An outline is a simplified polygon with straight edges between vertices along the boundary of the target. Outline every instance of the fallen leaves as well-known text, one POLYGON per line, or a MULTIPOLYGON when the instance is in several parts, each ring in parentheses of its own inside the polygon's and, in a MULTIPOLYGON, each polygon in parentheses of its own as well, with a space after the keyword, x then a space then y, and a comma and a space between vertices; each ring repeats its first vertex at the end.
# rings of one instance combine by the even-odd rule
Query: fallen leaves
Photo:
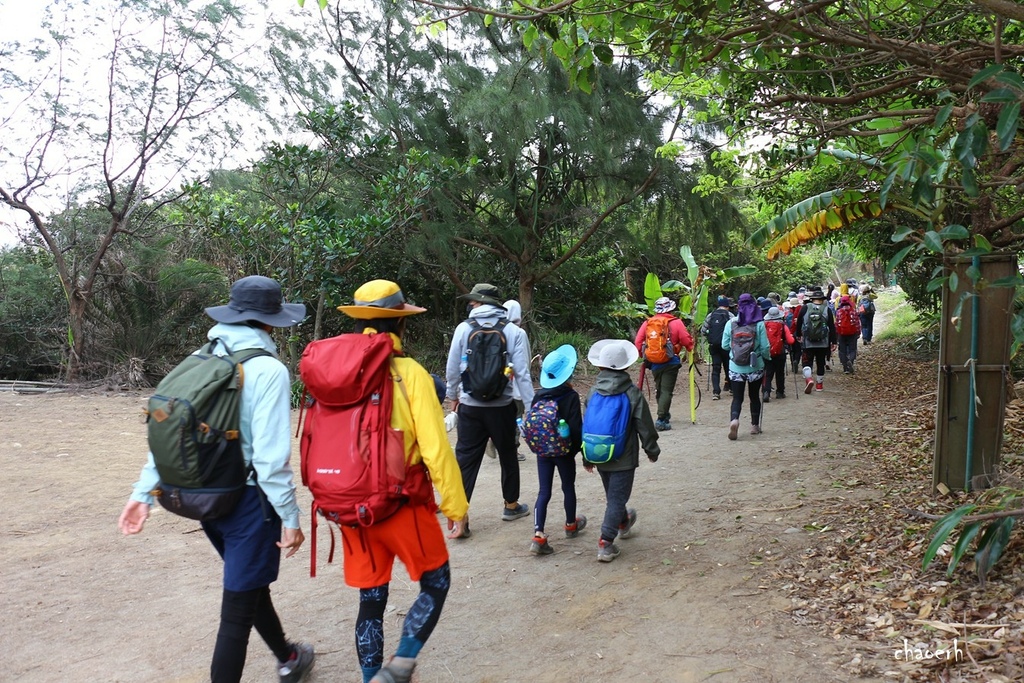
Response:
MULTIPOLYGON (((935 562, 927 572, 920 569, 933 521, 909 517, 904 510, 911 508, 941 515, 970 500, 961 492, 940 488, 938 497, 930 492, 936 392, 922 393, 936 384, 934 361, 917 361, 899 357, 889 342, 878 342, 859 359, 856 381, 845 382, 843 403, 853 406, 849 432, 842 432, 843 453, 867 464, 852 477, 835 478, 833 489, 851 490, 850 497, 807 502, 806 549, 770 566, 771 587, 790 597, 789 615, 794 622, 816 627, 831 638, 849 643, 856 656, 838 665, 849 673, 907 682, 1024 680, 1024 595, 1017 592, 1024 584, 1024 535, 1013 536, 1001 560, 992 568, 986 588, 980 588, 967 559, 947 578, 945 562, 935 562), (937 658, 899 662, 893 652, 902 647, 924 652, 950 648, 955 638, 968 656, 957 661, 937 658)), ((1008 406, 1004 453, 1021 453, 1024 448, 1024 403, 1015 401, 1008 406)), ((1020 483, 1024 458, 1005 457, 1002 478, 1020 483)), ((944 542, 936 556, 949 558, 953 548, 944 542)), ((1024 382, 1016 391, 1024 402, 1024 382)), ((808 442, 803 448, 819 448, 819 444, 808 442)))

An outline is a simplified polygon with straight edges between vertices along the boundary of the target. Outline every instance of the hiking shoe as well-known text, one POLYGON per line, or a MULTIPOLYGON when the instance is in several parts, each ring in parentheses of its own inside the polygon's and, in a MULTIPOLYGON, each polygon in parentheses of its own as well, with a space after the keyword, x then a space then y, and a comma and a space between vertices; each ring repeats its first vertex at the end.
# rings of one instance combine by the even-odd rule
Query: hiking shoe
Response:
POLYGON ((565 524, 565 534, 566 538, 576 538, 582 530, 584 530, 587 525, 587 518, 583 515, 578 515, 576 518, 574 524, 565 524))
POLYGON ((720 393, 714 393, 712 399, 713 400, 720 400, 720 393))
POLYGON ((496 448, 493 442, 489 440, 485 448, 485 453, 489 458, 496 459, 497 457, 497 453, 496 448))
POLYGON ((785 392, 779 391, 776 394, 776 398, 777 400, 786 398, 786 396, 785 392))
POLYGON ((755 435, 759 434, 761 433, 761 429, 759 425, 757 424, 752 424, 750 430, 750 434, 755 435))
POLYGON ((531 553, 538 555, 545 555, 552 554, 554 551, 548 542, 547 537, 539 534, 535 534, 531 542, 530 549, 531 553))
POLYGON ((762 402, 766 403, 770 402, 770 394, 766 393, 762 395, 762 402))
POLYGON ((730 421, 729 435, 728 436, 729 440, 735 441, 737 438, 738 429, 739 425, 739 419, 730 421))
POLYGON ((671 429, 670 423, 666 420, 659 419, 655 421, 655 427, 657 431, 665 431, 671 429))
POLYGON ((819 392, 823 391, 823 383, 818 381, 815 385, 815 390, 819 392))
POLYGON ((597 556, 598 561, 603 562, 612 562, 619 554, 619 549, 614 543, 601 539, 599 542, 599 546, 597 556))
POLYGON ((631 535, 631 531, 637 520, 637 511, 633 508, 627 508, 626 517, 626 521, 624 524, 620 524, 618 532, 618 539, 628 539, 631 535))
POLYGON ((814 382, 811 378, 807 378, 804 393, 806 394, 810 394, 814 388, 814 382))
POLYGON ((315 655, 313 646, 303 643, 295 643, 293 647, 293 656, 286 662, 278 662, 277 666, 279 677, 281 683, 299 683, 313 667, 315 660, 315 655))
POLYGON ((509 508, 507 507, 503 508, 502 517, 502 521, 512 521, 523 517, 529 515, 529 507, 525 504, 519 503, 513 508, 509 508))
POLYGON ((394 656, 390 662, 383 667, 371 678, 370 683, 410 683, 415 666, 415 662, 407 671, 394 665, 394 656))
POLYGON ((460 539, 469 539, 472 535, 472 533, 467 519, 466 523, 463 527, 461 534, 453 538, 460 539))
POLYGON ((524 454, 517 452, 517 460, 520 461, 524 461, 526 460, 526 456, 524 454))

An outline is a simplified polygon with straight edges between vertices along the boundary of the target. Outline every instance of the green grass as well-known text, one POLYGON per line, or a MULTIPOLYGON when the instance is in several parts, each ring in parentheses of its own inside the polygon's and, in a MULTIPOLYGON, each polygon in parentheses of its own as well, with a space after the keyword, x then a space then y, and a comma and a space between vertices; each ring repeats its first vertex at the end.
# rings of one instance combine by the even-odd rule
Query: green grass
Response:
POLYGON ((881 341, 893 339, 898 340, 904 340, 919 337, 925 327, 918 314, 906 301, 905 294, 901 291, 896 292, 881 292, 876 302, 875 331, 874 340, 881 341))

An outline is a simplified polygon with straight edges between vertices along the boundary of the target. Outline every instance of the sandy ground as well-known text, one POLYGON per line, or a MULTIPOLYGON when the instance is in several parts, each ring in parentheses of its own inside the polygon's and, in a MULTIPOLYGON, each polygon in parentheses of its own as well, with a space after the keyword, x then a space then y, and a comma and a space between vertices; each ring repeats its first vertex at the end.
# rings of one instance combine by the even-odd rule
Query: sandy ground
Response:
MULTIPOLYGON (((854 680, 840 666, 855 654, 849 643, 830 640, 792 622, 789 601, 762 581, 776 561, 801 554, 815 542, 814 531, 804 530, 817 504, 861 493, 833 488, 832 483, 857 474, 858 463, 828 444, 837 434, 843 403, 856 379, 830 373, 825 392, 773 401, 767 406, 763 435, 749 436, 746 409, 738 442, 727 441, 728 400, 703 402, 695 425, 688 420, 684 385, 677 388, 672 431, 662 434, 662 457, 655 465, 642 458, 631 503, 640 513, 634 537, 620 542, 622 556, 610 564, 596 562, 597 528, 604 509, 599 476, 578 472, 580 510, 593 525, 573 541, 552 535, 555 554, 541 558, 530 554, 531 518, 502 522, 497 460, 485 459, 472 507, 473 539, 450 542, 453 585, 441 622, 421 656, 418 674, 422 683, 524 681, 825 682, 854 680)), ((143 394, 75 394, 23 395, 0 391, 0 432, 3 586, 0 596, 0 681, 204 681, 218 623, 220 563, 197 524, 156 509, 142 536, 123 538, 114 525, 144 457, 143 394)), ((358 592, 343 585, 341 561, 325 565, 329 536, 321 526, 318 577, 309 578, 309 543, 284 565, 272 592, 289 637, 314 643, 319 657, 309 681, 360 682, 352 641, 358 592)), ((386 622, 389 652, 395 645, 402 618, 417 591, 398 566, 386 622)), ((245 681, 276 681, 271 654, 254 634, 245 681)), ((533 456, 523 463, 523 500, 532 506, 537 488, 533 456)), ((561 493, 556 490, 548 516, 557 525, 561 515, 561 493)), ((308 511, 309 495, 300 485, 300 505, 308 511)))

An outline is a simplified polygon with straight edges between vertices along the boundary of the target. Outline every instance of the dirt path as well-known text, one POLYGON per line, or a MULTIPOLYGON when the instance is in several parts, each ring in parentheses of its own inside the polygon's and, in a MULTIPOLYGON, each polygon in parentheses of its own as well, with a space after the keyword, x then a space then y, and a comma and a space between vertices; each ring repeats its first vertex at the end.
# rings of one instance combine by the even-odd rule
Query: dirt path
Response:
MULTIPOLYGON (((695 426, 688 422, 684 386, 677 391, 672 431, 662 434, 662 457, 656 465, 642 459, 631 503, 640 512, 635 537, 621 542, 622 556, 609 565, 596 562, 597 531, 604 504, 599 478, 579 470, 580 512, 589 515, 593 526, 573 541, 552 536, 556 554, 540 558, 529 554, 530 518, 501 522, 497 461, 485 459, 472 508, 474 538, 451 543, 453 586, 442 620, 420 659, 419 679, 422 683, 457 681, 632 681, 823 682, 877 679, 851 678, 840 665, 857 655, 851 644, 827 639, 793 622, 790 600, 761 582, 778 561, 800 555, 815 543, 816 529, 806 530, 817 504, 871 492, 832 486, 858 475, 861 465, 838 447, 825 447, 841 435, 840 418, 854 378, 830 372, 823 393, 774 400, 766 407, 763 436, 747 435, 748 409, 738 442, 727 441, 728 401, 704 401, 695 426)), ((0 613, 2 679, 24 681, 204 681, 217 623, 220 594, 218 561, 196 523, 156 511, 142 536, 122 538, 114 524, 145 454, 141 395, 0 394, 0 456, 6 475, 0 483, 4 506, 0 550, 5 558, 0 613)), ((273 594, 289 636, 314 643, 320 655, 311 681, 359 682, 352 635, 358 593, 343 585, 340 563, 325 565, 329 537, 322 528, 319 576, 309 579, 309 544, 284 564, 273 594)), ((417 591, 399 568, 393 583, 386 629, 389 650, 394 647, 404 613, 417 591)), ((272 681, 272 658, 254 635, 245 681, 272 681)), ((532 458, 523 464, 523 501, 533 504, 537 483, 532 458)), ((548 515, 555 521, 561 516, 561 495, 556 491, 548 515)), ((308 495, 300 488, 301 505, 308 510, 308 495)))

